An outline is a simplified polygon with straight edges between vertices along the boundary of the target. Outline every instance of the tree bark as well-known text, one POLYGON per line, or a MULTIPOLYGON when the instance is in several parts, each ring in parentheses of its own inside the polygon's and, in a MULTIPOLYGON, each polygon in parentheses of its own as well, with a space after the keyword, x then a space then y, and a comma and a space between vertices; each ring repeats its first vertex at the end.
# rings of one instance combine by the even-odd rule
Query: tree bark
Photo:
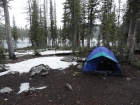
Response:
POLYGON ((133 51, 135 43, 135 29, 136 21, 133 19, 131 19, 130 22, 128 35, 127 44, 127 53, 126 51, 127 55, 127 63, 130 64, 133 59, 133 51))
POLYGON ((13 42, 12 41, 11 32, 10 21, 8 7, 7 0, 2 0, 3 2, 4 11, 5 19, 5 24, 6 34, 6 38, 8 47, 9 57, 10 59, 14 59, 16 57, 14 51, 13 42))
POLYGON ((93 10, 93 7, 91 7, 90 13, 89 16, 90 14, 89 21, 89 33, 87 37, 87 48, 90 48, 90 39, 92 35, 93 23, 93 17, 92 19, 93 12, 92 14, 93 10))
POLYGON ((45 29, 46 41, 46 46, 49 46, 47 45, 48 41, 47 43, 48 36, 47 31, 48 33, 47 26, 47 18, 46 14, 47 10, 46 7, 47 3, 46 5, 46 0, 44 0, 44 21, 45 29))

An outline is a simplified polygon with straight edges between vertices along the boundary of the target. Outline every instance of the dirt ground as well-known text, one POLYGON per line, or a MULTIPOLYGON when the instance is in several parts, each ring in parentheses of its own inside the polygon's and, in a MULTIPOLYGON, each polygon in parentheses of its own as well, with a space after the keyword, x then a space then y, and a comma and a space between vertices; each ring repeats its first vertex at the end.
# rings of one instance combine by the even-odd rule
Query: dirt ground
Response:
POLYGON ((96 75, 92 75, 84 74, 82 73, 78 75, 74 75, 75 72, 81 72, 81 70, 78 70, 76 66, 72 66, 64 70, 51 70, 49 74, 45 77, 37 76, 31 78, 29 73, 25 74, 20 74, 22 75, 16 74, 12 75, 12 74, 1 76, 0 77, 0 89, 5 87, 9 87, 13 89, 14 90, 10 93, 4 94, 0 94, 0 105, 140 105, 140 71, 138 68, 130 66, 124 63, 121 63, 121 65, 123 72, 125 76, 114 76, 96 75), (37 90, 27 94, 25 93, 17 94, 19 90, 20 84, 25 82, 29 82, 30 83, 30 87, 39 87, 46 86, 48 87, 42 90, 37 90), (74 90, 70 90, 66 88, 66 83, 70 84, 74 90), (128 81, 127 78, 131 78, 128 81))

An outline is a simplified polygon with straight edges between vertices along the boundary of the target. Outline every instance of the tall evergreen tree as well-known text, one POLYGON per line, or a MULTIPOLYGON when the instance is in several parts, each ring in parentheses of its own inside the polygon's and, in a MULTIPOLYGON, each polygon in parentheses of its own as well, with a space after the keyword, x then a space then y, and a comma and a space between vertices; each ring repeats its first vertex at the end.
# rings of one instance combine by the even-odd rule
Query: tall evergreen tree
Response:
POLYGON ((48 18, 47 14, 48 10, 47 6, 48 0, 44 0, 44 6, 43 4, 44 9, 43 7, 44 11, 44 30, 45 28, 44 33, 46 37, 46 47, 48 42, 48 40, 47 42, 48 34, 48 30, 47 25, 48 27, 47 20, 48 20, 47 16, 48 18))
POLYGON ((85 40, 86 37, 87 39, 88 28, 87 24, 87 21, 88 17, 87 19, 88 15, 87 17, 88 13, 88 8, 87 10, 88 6, 88 1, 86 0, 82 0, 81 3, 81 22, 82 20, 81 25, 81 37, 80 38, 82 42, 82 47, 86 46, 85 45, 84 41, 85 43, 84 39, 85 40))
POLYGON ((45 31, 45 27, 44 24, 45 26, 44 22, 44 18, 42 17, 42 13, 41 8, 40 6, 40 10, 39 14, 40 12, 39 19, 38 32, 37 38, 39 43, 38 45, 40 45, 37 47, 44 49, 46 48, 46 43, 47 45, 46 41, 47 37, 46 39, 45 31))
POLYGON ((70 41, 70 45, 72 45, 72 49, 74 53, 75 51, 75 49, 79 46, 80 34, 81 17, 81 9, 80 0, 75 0, 77 1, 73 0, 66 0, 66 2, 64 4, 64 10, 63 25, 64 23, 63 32, 63 36, 64 36, 70 41))
POLYGON ((115 9, 113 9, 113 1, 111 0, 104 0, 103 3, 102 7, 101 22, 101 32, 100 34, 102 35, 100 35, 102 42, 103 45, 109 48, 110 47, 110 43, 113 43, 111 44, 115 43, 116 37, 116 29, 117 31, 116 26, 116 20, 115 9))
POLYGON ((99 2, 99 0, 89 0, 88 13, 88 18, 89 30, 89 34, 87 36, 87 47, 90 48, 90 41, 92 35, 93 37, 93 27, 95 20, 97 17, 98 16, 96 16, 98 12, 97 7, 97 6, 99 2))
POLYGON ((31 26, 31 41, 33 44, 33 46, 38 47, 39 47, 38 33, 38 25, 39 27, 38 19, 39 19, 38 15, 39 11, 38 13, 38 8, 36 0, 33 0, 32 9, 32 17, 31 21, 32 19, 31 26))
POLYGON ((32 21, 32 0, 28 0, 26 4, 27 4, 26 11, 27 15, 27 19, 26 17, 27 22, 29 22, 26 26, 26 27, 29 26, 29 32, 28 33, 29 39, 33 47, 32 33, 31 29, 32 21))
POLYGON ((56 47, 58 39, 57 26, 57 21, 56 8, 56 4, 54 0, 54 30, 55 42, 55 47, 56 47))
POLYGON ((14 16, 13 17, 13 21, 12 34, 15 44, 15 51, 17 48, 17 46, 18 34, 17 28, 14 16))
POLYGON ((55 42, 54 29, 54 10, 52 2, 52 0, 50 0, 50 30, 52 42, 52 46, 54 47, 55 46, 55 42))

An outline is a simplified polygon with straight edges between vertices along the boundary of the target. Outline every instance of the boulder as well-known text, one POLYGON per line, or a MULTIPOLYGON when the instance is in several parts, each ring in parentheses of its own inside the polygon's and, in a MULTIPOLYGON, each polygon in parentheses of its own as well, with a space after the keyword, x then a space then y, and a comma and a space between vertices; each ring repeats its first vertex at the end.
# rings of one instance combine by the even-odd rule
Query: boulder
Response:
POLYGON ((51 68, 47 65, 41 64, 36 66, 35 66, 30 69, 30 71, 31 75, 29 76, 33 76, 38 75, 44 76, 48 74, 50 69, 51 68))

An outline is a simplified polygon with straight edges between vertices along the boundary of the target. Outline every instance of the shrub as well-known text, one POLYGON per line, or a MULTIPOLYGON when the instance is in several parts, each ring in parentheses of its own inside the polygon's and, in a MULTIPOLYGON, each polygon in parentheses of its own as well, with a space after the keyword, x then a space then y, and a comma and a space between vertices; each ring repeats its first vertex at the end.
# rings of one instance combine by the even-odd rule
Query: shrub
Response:
POLYGON ((40 56, 41 55, 39 51, 38 51, 36 47, 34 49, 34 54, 33 52, 34 56, 40 56))
POLYGON ((5 64, 6 62, 6 57, 4 48, 0 48, 0 62, 1 64, 5 64))

